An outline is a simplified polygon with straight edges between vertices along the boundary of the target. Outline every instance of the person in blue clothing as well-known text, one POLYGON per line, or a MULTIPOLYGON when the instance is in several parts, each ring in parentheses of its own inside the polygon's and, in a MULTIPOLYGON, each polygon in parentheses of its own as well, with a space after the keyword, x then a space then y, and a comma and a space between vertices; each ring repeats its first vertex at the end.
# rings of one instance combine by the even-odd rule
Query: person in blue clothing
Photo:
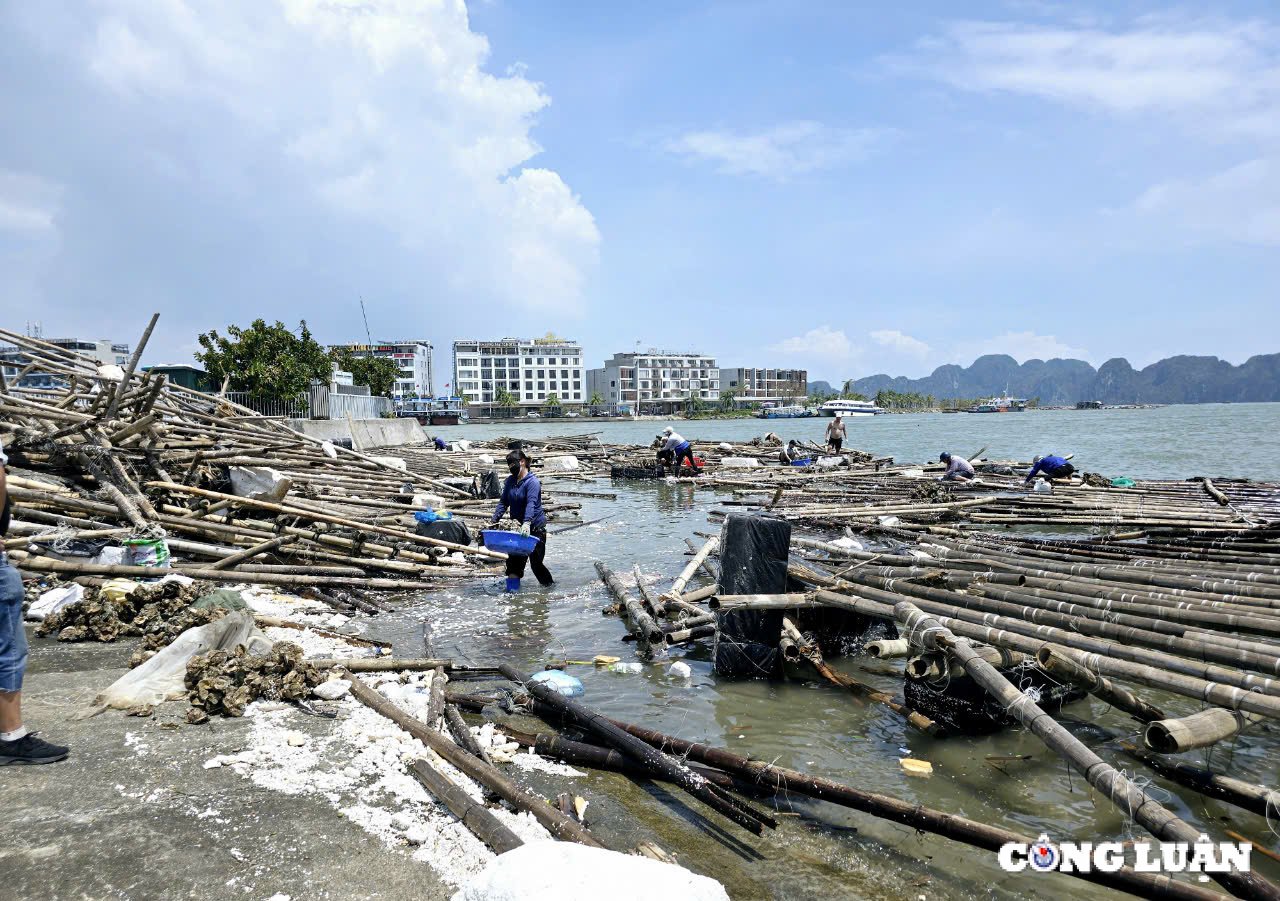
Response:
POLYGON ((674 475, 678 476, 683 462, 687 459, 690 466, 696 474, 700 472, 694 457, 690 442, 674 431, 671 426, 664 428, 660 436, 663 440, 663 445, 658 455, 659 460, 669 459, 672 463, 674 475))
POLYGON ((1029 486, 1038 473, 1050 480, 1069 478, 1075 471, 1074 466, 1064 457, 1054 455, 1034 457, 1033 466, 1023 483, 1029 486))
POLYGON ((547 520, 542 504, 540 479, 529 471, 529 457, 521 450, 512 450, 506 459, 510 475, 505 482, 492 522, 496 525, 508 511, 512 519, 522 524, 521 531, 540 540, 529 556, 509 555, 506 564, 506 591, 517 592, 527 564, 531 566, 534 575, 542 586, 551 586, 555 581, 544 563, 547 538, 546 526, 547 520))
POLYGON ((437 436, 433 440, 434 447, 438 450, 444 450, 448 447, 446 443, 441 437, 437 436))

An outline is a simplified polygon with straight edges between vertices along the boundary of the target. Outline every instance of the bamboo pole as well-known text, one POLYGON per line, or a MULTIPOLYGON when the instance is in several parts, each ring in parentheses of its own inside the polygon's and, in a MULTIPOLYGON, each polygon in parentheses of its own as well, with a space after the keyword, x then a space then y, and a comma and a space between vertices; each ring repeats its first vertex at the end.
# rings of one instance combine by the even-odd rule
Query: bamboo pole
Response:
POLYGON ((493 767, 482 762, 421 722, 411 717, 394 704, 363 683, 358 677, 352 676, 352 695, 359 701, 395 723, 469 777, 477 781, 519 810, 530 812, 555 838, 573 841, 593 847, 604 847, 582 825, 561 813, 546 801, 530 795, 493 767))
MULTIPOLYGON (((1084 776, 1087 782, 1110 800, 1124 813, 1156 837, 1164 841, 1193 843, 1199 840, 1199 832, 1139 789, 1125 776, 1100 758, 974 652, 967 641, 958 637, 938 621, 905 600, 895 606, 895 616, 912 638, 930 650, 943 650, 960 662, 968 675, 1050 748, 1084 776)), ((1214 872, 1209 875, 1240 898, 1280 901, 1280 889, 1260 875, 1252 872, 1214 872)))
MULTIPOLYGON (((1030 838, 988 823, 980 822, 880 793, 871 792, 787 768, 769 760, 753 760, 723 749, 670 736, 647 727, 610 719, 612 724, 663 752, 718 768, 774 790, 803 795, 849 808, 994 853, 1007 843, 1031 844, 1030 838)), ((1070 876, 1144 897, 1193 901, 1222 901, 1219 893, 1175 880, 1169 876, 1136 872, 1127 866, 1115 873, 1071 871, 1070 876)))
POLYGON ((501 664, 500 669, 505 676, 523 687, 547 708, 570 720, 601 738, 608 744, 652 771, 662 775, 716 811, 754 834, 762 833, 762 825, 777 826, 769 817, 750 810, 718 793, 702 778, 677 761, 651 748, 579 703, 566 698, 548 686, 533 681, 509 664, 501 664))

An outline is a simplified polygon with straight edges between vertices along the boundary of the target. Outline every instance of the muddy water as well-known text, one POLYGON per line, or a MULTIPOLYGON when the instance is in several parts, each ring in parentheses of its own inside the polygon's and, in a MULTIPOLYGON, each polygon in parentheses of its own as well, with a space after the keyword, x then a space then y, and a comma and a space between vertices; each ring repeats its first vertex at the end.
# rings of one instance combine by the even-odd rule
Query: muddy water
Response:
MULTIPOLYGON (((587 689, 583 700, 599 711, 733 751, 1037 836, 1123 840, 1145 836, 1030 735, 1017 729, 980 739, 932 740, 912 732, 897 717, 824 684, 805 680, 732 682, 714 677, 707 652, 693 646, 628 676, 570 664, 587 689), (933 762, 934 774, 926 778, 907 776, 898 761, 906 755, 933 762), (667 665, 681 658, 694 670, 688 681, 667 675, 667 665)), ((718 837, 685 816, 674 796, 656 788, 640 789, 615 776, 595 776, 588 785, 613 797, 595 807, 607 828, 639 838, 653 835, 697 869, 723 880, 735 898, 1030 898, 1061 891, 1080 898, 1113 897, 1112 893, 1068 877, 1002 873, 994 855, 838 807, 797 797, 778 831, 756 839, 730 825, 718 837)), ((608 480, 565 487, 616 493, 616 500, 562 497, 583 504, 577 521, 606 520, 556 535, 572 518, 553 523, 546 558, 558 584, 541 590, 531 578, 518 596, 501 595, 494 584, 423 596, 398 613, 371 621, 370 632, 394 641, 399 653, 421 652, 423 623, 429 625, 436 652, 475 661, 514 660, 532 672, 548 661, 585 660, 602 653, 636 660, 619 619, 600 615, 608 600, 592 566, 597 558, 628 575, 634 563, 655 583, 666 586, 686 561, 683 538, 711 529, 706 515, 716 496, 684 485, 612 483, 608 480)), ((1186 805, 1157 777, 1149 790, 1183 817, 1221 839, 1224 826, 1276 848, 1277 838, 1261 818, 1180 790, 1186 805)), ((1107 760, 1148 778, 1119 752, 1118 741, 1138 738, 1136 723, 1093 700, 1069 706, 1063 722, 1107 760)), ((1262 733, 1214 750, 1183 755, 1188 761, 1266 784, 1276 784, 1277 741, 1262 733)), ((848 658, 836 664, 856 677, 901 696, 901 679, 882 662, 848 658)), ((686 433, 741 438, 760 432, 756 423, 695 423, 686 433)), ((1151 700, 1181 714, 1196 708, 1186 700, 1149 691, 1151 700)), ((642 440, 654 427, 647 423, 604 426, 611 431, 638 430, 614 440, 642 440)), ((528 426, 529 435, 588 431, 576 424, 528 426)), ((1168 464, 1152 463, 1145 472, 1135 463, 1125 472, 1165 476, 1168 464)), ((995 420, 985 434, 1013 417, 950 417, 946 420, 995 420)), ((1161 411, 1117 411, 1096 422, 1161 411)), ((1259 474, 1270 464, 1257 459, 1244 468, 1259 474)), ((893 453, 852 436, 852 445, 893 453)), ((1257 867, 1279 877, 1276 866, 1263 860, 1257 867)), ((977 432, 960 440, 985 443, 977 432)), ((1045 421, 1058 414, 1027 414, 1045 421)))

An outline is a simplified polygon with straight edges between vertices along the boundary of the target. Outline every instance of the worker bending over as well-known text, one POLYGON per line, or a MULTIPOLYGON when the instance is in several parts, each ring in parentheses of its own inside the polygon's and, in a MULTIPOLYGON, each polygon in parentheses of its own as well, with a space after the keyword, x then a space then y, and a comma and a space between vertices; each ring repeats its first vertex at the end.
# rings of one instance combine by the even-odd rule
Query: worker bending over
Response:
POLYGON ((1039 473, 1049 480, 1069 478, 1075 472, 1075 468, 1066 458, 1054 455, 1036 456, 1033 461, 1033 466, 1026 478, 1024 484, 1029 485, 1039 473))
POLYGON ((944 475, 940 477, 940 481, 968 481, 974 479, 976 474, 972 464, 967 460, 944 451, 939 456, 939 461, 948 464, 944 475))
POLYGON ((683 462, 687 458, 690 467, 694 469, 695 473, 700 471, 694 459, 694 455, 690 443, 668 425, 662 432, 663 445, 658 455, 659 460, 671 460, 673 467, 673 474, 678 476, 683 462))

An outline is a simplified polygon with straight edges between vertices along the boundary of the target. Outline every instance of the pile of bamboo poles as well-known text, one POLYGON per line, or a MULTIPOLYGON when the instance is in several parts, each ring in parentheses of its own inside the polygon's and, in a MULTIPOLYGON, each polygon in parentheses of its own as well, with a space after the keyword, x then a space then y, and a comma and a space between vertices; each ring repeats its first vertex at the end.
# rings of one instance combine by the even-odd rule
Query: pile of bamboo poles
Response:
POLYGON ((477 501, 467 486, 468 466, 448 459, 416 466, 311 438, 221 397, 187 389, 137 367, 157 318, 153 316, 124 371, 34 338, 0 329, 0 338, 16 346, 24 363, 20 375, 47 374, 55 387, 29 388, 0 381, 0 437, 10 457, 9 493, 14 507, 5 549, 23 572, 65 577, 156 576, 172 571, 203 579, 294 586, 417 590, 488 572, 504 555, 415 533, 413 512, 425 504, 456 505, 492 514, 492 501, 477 501), (66 550, 84 542, 119 543, 128 538, 164 538, 175 561, 163 568, 93 563, 66 550), (283 490, 267 496, 234 492, 228 476, 236 468, 270 475, 283 490))

